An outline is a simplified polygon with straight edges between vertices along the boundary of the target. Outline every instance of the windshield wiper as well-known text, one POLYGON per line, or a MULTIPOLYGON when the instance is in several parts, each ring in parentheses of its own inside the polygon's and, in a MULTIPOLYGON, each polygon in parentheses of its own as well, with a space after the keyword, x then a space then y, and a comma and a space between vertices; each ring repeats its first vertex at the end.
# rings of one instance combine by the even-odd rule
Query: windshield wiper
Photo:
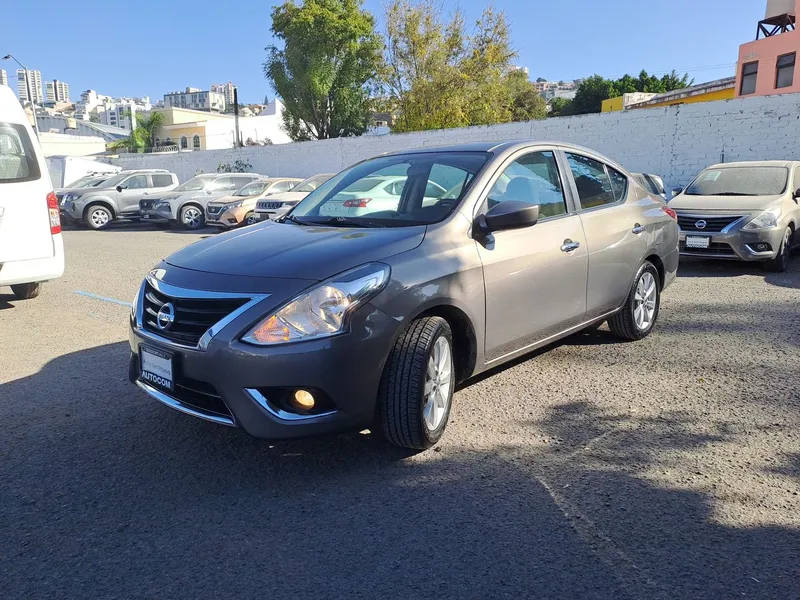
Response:
POLYGON ((720 192, 722 193, 712 194, 715 196, 749 196, 753 194, 751 194, 736 192, 720 192))
POLYGON ((309 222, 301 221, 292 215, 291 214, 286 214, 275 221, 282 223, 288 221, 300 225, 305 226, 309 225, 309 222))
POLYGON ((321 219, 309 220, 305 221, 305 224, 336 226, 349 227, 369 228, 376 227, 385 228, 385 225, 371 223, 339 216, 332 216, 321 219))

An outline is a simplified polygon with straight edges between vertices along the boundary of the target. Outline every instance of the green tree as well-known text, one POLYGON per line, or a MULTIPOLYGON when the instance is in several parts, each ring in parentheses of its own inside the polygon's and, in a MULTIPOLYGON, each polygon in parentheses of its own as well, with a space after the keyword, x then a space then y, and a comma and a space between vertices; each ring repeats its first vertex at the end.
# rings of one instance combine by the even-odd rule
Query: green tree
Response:
POLYGON ((361 0, 306 0, 299 6, 290 1, 272 9, 272 33, 284 43, 282 49, 274 45, 266 47, 267 59, 263 66, 265 75, 283 101, 286 108, 283 116, 284 126, 289 136, 295 141, 359 135, 367 129, 371 108, 370 87, 380 63, 381 43, 374 30, 374 19, 371 14, 361 9, 361 0))
POLYGON ((572 114, 576 114, 597 113, 601 112, 602 101, 615 96, 615 84, 599 75, 593 75, 583 81, 576 91, 576 95, 571 104, 571 110, 572 114))
POLYGON ((397 132, 436 129, 511 121, 512 115, 512 93, 505 79, 515 54, 510 45, 509 27, 504 14, 488 7, 475 25, 473 34, 468 33, 461 13, 456 11, 449 20, 443 16, 441 4, 436 0, 395 0, 387 7, 384 66, 381 76, 387 103, 397 115, 393 130, 397 132))
POLYGON ((144 152, 145 149, 155 147, 155 139, 159 130, 163 125, 166 119, 164 113, 153 111, 149 113, 136 113, 136 126, 129 137, 116 141, 108 146, 112 149, 127 149, 129 152, 138 153, 144 152))
POLYGON ((520 70, 510 71, 506 78, 506 85, 508 86, 511 97, 511 120, 516 122, 532 120, 545 118, 548 113, 547 108, 547 104, 531 82, 525 72, 520 70))
POLYGON ((555 97, 551 100, 549 116, 555 117, 562 116, 568 116, 573 114, 572 101, 566 98, 555 97))

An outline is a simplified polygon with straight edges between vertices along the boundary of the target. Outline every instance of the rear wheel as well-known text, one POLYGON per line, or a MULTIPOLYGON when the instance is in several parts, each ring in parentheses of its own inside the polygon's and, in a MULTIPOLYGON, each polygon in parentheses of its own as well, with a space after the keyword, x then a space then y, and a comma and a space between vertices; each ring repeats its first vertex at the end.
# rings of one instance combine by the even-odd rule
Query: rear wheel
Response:
POLYGON ((640 267, 623 309, 606 321, 612 333, 623 339, 634 341, 642 339, 650 334, 658 317, 660 306, 660 291, 659 274, 653 263, 646 262, 640 267))
POLYGON ((773 272, 784 272, 788 268, 791 256, 791 249, 793 237, 793 232, 791 227, 787 227, 782 240, 780 248, 776 257, 763 263, 763 268, 768 271, 773 272))
POLYGON ((430 448, 441 439, 448 421, 455 385, 455 375, 452 331, 447 321, 439 317, 426 317, 412 322, 396 341, 385 366, 378 397, 378 418, 384 434, 393 444, 406 448, 421 450, 430 448))
POLYGON ((32 299, 37 297, 41 293, 42 283, 29 283, 14 285, 10 286, 15 297, 20 300, 32 299))
POLYGON ((195 230, 198 229, 204 225, 205 221, 204 215, 201 209, 194 205, 190 205, 182 208, 180 212, 180 220, 183 226, 191 230, 195 230))
POLYGON ((113 219, 113 213, 109 208, 103 205, 95 204, 97 205, 90 205, 86 210, 84 221, 89 228, 96 230, 106 227, 113 219))

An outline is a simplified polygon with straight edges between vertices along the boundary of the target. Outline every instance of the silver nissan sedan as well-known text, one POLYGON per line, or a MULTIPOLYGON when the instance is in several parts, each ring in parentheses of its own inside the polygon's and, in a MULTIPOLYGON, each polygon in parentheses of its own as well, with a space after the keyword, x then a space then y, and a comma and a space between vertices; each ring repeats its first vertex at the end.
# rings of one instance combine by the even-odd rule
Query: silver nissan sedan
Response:
POLYGON ((366 160, 343 171, 312 192, 280 222, 267 222, 202 240, 166 258, 147 275, 134 302, 131 319, 129 378, 150 396, 176 410, 220 424, 239 427, 256 437, 278 439, 369 427, 403 448, 425 449, 440 441, 447 424, 457 383, 576 332, 607 321, 612 333, 626 340, 639 340, 651 333, 657 321, 662 291, 674 280, 678 265, 678 229, 674 213, 663 201, 632 182, 629 172, 609 158, 579 147, 559 143, 507 142, 405 151, 366 160), (364 178, 399 177, 403 184, 396 205, 364 211, 369 202, 354 202, 364 178), (345 197, 355 209, 327 215, 326 203, 340 204, 345 197), (435 198, 426 193, 432 186, 445 191, 435 198))

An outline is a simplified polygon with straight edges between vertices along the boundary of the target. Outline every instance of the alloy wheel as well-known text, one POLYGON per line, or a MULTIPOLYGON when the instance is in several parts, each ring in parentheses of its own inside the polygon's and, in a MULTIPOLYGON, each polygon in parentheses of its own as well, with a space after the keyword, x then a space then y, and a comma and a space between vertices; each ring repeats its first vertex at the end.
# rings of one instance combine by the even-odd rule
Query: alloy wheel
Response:
POLYGON ((201 214, 199 210, 190 206, 189 208, 185 209, 183 213, 183 223, 190 228, 194 228, 198 227, 201 223, 201 214))
POLYGON ((92 224, 95 228, 99 228, 105 226, 109 221, 109 215, 107 211, 102 209, 96 209, 91 212, 90 216, 90 220, 92 224))
POLYGON ((245 221, 246 226, 247 225, 252 225, 256 223, 258 223, 254 214, 250 214, 252 215, 248 215, 245 221))
POLYGON ((424 389, 423 417, 428 431, 435 431, 441 424, 448 410, 451 399, 451 390, 453 386, 453 358, 449 342, 444 336, 440 336, 435 343, 428 361, 424 389))
POLYGON ((634 298, 634 318, 636 326, 640 331, 644 331, 648 329, 654 321, 656 309, 657 297, 657 284, 654 276, 649 272, 645 270, 638 282, 634 298))

